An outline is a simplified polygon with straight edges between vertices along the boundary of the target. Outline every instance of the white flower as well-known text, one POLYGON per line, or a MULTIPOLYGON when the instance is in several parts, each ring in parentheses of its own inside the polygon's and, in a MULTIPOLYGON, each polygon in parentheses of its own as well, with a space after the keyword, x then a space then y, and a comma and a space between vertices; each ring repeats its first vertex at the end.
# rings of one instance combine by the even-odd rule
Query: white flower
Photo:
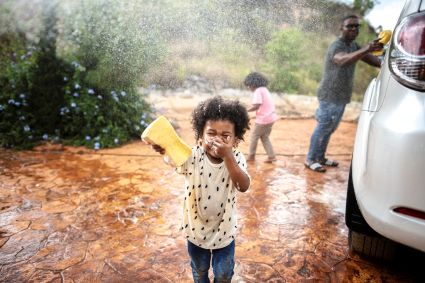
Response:
POLYGON ((75 108, 77 105, 75 102, 72 102, 71 105, 71 107, 75 108))
POLYGON ((95 150, 99 150, 100 148, 100 144, 101 143, 98 142, 94 143, 94 148, 95 150))
POLYGON ((47 140, 48 138, 48 134, 45 134, 42 136, 43 140, 47 140))
POLYGON ((31 130, 29 126, 27 125, 24 126, 24 131, 27 132, 29 132, 31 130))
POLYGON ((88 89, 87 93, 88 91, 88 94, 94 94, 95 93, 93 89, 88 89))
POLYGON ((86 141, 90 141, 91 139, 91 137, 87 135, 85 138, 86 141))

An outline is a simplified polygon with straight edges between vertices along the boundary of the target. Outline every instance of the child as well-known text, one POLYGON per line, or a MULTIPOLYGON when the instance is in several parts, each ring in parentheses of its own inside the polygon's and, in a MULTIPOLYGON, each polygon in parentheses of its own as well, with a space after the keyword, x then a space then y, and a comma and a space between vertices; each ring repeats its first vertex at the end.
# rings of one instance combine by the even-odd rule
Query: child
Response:
MULTIPOLYGON (((247 167, 244 155, 235 148, 243 138, 244 134, 249 127, 249 116, 244 106, 237 101, 226 101, 218 96, 200 103, 194 110, 192 114, 192 125, 199 145, 192 148, 192 155, 177 171, 185 176, 185 192, 182 229, 187 239, 188 251, 190 256, 193 276, 195 282, 209 282, 208 273, 212 256, 212 264, 215 282, 230 282, 233 275, 236 226, 236 208, 235 199, 236 191, 245 192, 250 186, 251 179, 247 172, 247 167)), ((157 152, 164 154, 165 150, 157 145, 151 145, 157 152)))
POLYGON ((277 160, 269 137, 274 123, 278 118, 275 112, 275 107, 270 94, 266 87, 268 83, 267 79, 262 74, 255 72, 251 73, 245 78, 244 83, 253 93, 252 102, 252 107, 246 111, 256 111, 256 115, 255 126, 251 134, 249 149, 248 161, 254 161, 257 147, 258 139, 261 139, 264 148, 268 157, 265 162, 270 163, 277 160))

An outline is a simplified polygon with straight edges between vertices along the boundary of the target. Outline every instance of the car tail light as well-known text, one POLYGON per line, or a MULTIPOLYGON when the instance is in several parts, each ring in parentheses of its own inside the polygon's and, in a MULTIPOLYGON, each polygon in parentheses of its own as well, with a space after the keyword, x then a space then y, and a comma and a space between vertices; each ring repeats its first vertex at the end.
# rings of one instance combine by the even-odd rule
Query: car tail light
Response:
POLYGON ((394 209, 393 208, 394 212, 402 214, 416 218, 418 218, 424 220, 425 220, 425 212, 424 212, 417 210, 404 207, 398 207, 394 209))
POLYGON ((425 13, 419 13, 405 18, 396 28, 394 34, 393 42, 390 54, 389 62, 392 73, 399 82, 411 88, 421 91, 425 91, 425 13))

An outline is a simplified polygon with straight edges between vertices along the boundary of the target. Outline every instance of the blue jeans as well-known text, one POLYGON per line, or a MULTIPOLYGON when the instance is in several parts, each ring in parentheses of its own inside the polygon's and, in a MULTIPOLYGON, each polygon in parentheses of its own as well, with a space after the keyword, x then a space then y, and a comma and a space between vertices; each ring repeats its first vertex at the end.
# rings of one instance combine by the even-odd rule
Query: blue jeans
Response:
POLYGON ((336 104, 331 102, 323 101, 319 101, 319 106, 316 111, 316 115, 317 125, 311 137, 309 151, 307 157, 307 163, 310 164, 316 162, 320 162, 324 161, 325 157, 326 150, 329 143, 330 138, 332 134, 337 128, 342 118, 345 108, 346 104, 336 104))
POLYGON ((201 248, 195 245, 188 241, 188 251, 191 259, 191 263, 193 278, 195 283, 209 283, 210 281, 208 275, 211 259, 212 255, 212 264, 214 276, 214 282, 231 282, 233 274, 234 264, 235 244, 233 240, 228 246, 223 248, 210 250, 201 248))

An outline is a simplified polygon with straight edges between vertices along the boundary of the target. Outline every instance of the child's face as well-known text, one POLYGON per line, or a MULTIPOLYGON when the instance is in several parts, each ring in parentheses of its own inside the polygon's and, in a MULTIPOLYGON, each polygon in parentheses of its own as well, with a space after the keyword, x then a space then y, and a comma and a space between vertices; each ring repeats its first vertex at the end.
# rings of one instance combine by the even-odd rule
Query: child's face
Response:
POLYGON ((234 124, 228 120, 218 120, 214 121, 209 119, 204 126, 203 134, 201 138, 203 148, 212 161, 219 161, 222 159, 221 152, 216 149, 213 145, 213 143, 218 144, 227 150, 231 151, 233 147, 236 143, 234 124))

